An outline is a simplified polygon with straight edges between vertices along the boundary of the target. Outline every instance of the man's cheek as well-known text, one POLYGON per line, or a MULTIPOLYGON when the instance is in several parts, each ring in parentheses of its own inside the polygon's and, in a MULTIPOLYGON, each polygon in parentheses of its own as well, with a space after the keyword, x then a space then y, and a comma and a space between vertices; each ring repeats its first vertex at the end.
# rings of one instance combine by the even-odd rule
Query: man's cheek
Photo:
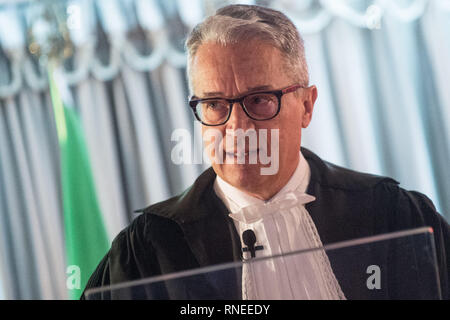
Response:
POLYGON ((218 129, 214 128, 206 128, 208 129, 203 129, 202 136, 204 148, 203 157, 205 162, 210 165, 213 163, 218 164, 223 164, 224 155, 223 148, 223 136, 222 132, 218 129))
POLYGON ((270 129, 270 142, 265 136, 267 135, 260 135, 260 144, 261 142, 259 153, 260 163, 268 166, 261 167, 260 172, 261 175, 275 175, 278 173, 280 160, 280 150, 279 148, 280 144, 279 129, 270 129), (263 146, 265 143, 265 149, 263 146))

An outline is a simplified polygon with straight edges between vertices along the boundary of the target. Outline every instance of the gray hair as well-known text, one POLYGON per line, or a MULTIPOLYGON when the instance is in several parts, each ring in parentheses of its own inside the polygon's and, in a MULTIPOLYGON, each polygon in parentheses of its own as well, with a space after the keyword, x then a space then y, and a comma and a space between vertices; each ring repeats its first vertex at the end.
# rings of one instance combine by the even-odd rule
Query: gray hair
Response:
POLYGON ((185 44, 188 55, 187 73, 191 92, 192 90, 190 72, 191 65, 198 49, 204 42, 215 42, 223 45, 234 44, 241 42, 245 42, 256 39, 278 48, 284 56, 287 69, 293 79, 303 86, 307 86, 309 82, 308 70, 305 57, 303 40, 296 27, 288 17, 279 11, 255 5, 230 5, 220 9, 213 15, 207 18, 196 26, 192 31, 188 37, 185 44))

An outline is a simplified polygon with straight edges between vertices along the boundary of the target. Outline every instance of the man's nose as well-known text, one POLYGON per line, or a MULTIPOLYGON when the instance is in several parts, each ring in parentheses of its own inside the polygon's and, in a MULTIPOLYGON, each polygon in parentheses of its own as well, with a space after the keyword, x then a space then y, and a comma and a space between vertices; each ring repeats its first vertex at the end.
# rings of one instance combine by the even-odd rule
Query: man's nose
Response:
POLYGON ((249 118, 246 114, 244 110, 242 105, 238 102, 235 102, 233 105, 231 114, 229 119, 227 122, 227 129, 231 129, 235 130, 238 129, 242 129, 246 130, 247 129, 254 128, 252 119, 249 118))

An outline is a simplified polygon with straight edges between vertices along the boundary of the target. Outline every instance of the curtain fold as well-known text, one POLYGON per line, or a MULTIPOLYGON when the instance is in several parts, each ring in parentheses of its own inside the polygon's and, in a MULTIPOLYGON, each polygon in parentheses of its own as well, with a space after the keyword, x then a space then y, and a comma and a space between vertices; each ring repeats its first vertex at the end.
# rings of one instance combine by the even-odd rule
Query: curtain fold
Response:
POLYGON ((44 246, 41 225, 36 217, 37 211, 34 194, 31 188, 32 184, 24 147, 23 137, 18 120, 16 102, 11 98, 5 100, 2 109, 1 142, 2 148, 2 175, 5 181, 6 207, 4 214, 8 214, 12 253, 11 262, 16 273, 15 277, 17 294, 25 298, 31 299, 35 296, 40 296, 44 298, 50 298, 52 294, 50 277, 48 272, 50 271, 44 246), (47 279, 47 284, 40 285, 47 279))
POLYGON ((156 120, 153 111, 154 106, 149 98, 146 84, 145 75, 126 68, 122 68, 122 73, 125 89, 131 108, 131 118, 133 122, 136 133, 138 148, 137 153, 134 155, 140 159, 139 165, 144 178, 144 188, 143 193, 147 204, 154 203, 166 199, 170 194, 170 187, 167 182, 165 162, 163 157, 161 141, 157 129, 156 120))
MULTIPOLYGON (((164 64, 161 70, 162 82, 164 90, 165 104, 159 107, 168 109, 166 123, 169 123, 170 132, 172 132, 176 129, 185 129, 192 134, 189 140, 191 152, 191 162, 187 164, 176 165, 172 165, 171 172, 177 172, 177 180, 174 179, 173 186, 174 192, 178 193, 182 191, 192 184, 200 173, 200 168, 196 165, 193 164, 194 132, 193 134, 194 124, 194 118, 191 111, 187 106, 188 93, 185 89, 184 80, 184 74, 181 69, 177 69, 168 64, 164 64)), ((174 164, 172 160, 168 159, 170 164, 174 164)), ((170 150, 166 150, 167 154, 170 154, 170 150)), ((173 147, 172 143, 170 146, 173 147)))
POLYGON ((122 173, 123 181, 127 212, 127 217, 130 221, 133 217, 133 210, 144 207, 149 203, 143 192, 145 183, 144 177, 140 174, 141 160, 138 155, 138 147, 136 131, 131 115, 132 109, 127 98, 124 85, 123 78, 119 77, 114 80, 112 86, 113 96, 115 103, 115 108, 117 123, 118 136, 120 148, 122 173))
POLYGON ((94 79, 90 78, 78 84, 77 91, 77 104, 80 109, 81 120, 87 137, 87 143, 99 202, 109 236, 111 241, 120 230, 124 228, 127 223, 124 199, 123 198, 123 184, 120 169, 116 139, 116 130, 114 126, 112 113, 113 109, 113 105, 106 88, 107 84, 94 79))
POLYGON ((36 210, 36 216, 30 222, 39 228, 36 232, 42 233, 43 241, 43 246, 46 251, 45 255, 48 260, 48 273, 52 270, 51 275, 58 281, 49 281, 48 284, 51 284, 52 294, 47 297, 50 298, 65 297, 65 289, 64 282, 60 280, 65 278, 65 260, 64 239, 61 216, 58 214, 62 211, 57 197, 59 184, 55 184, 54 169, 50 165, 51 163, 48 142, 44 134, 42 114, 38 105, 39 101, 38 94, 26 90, 20 94, 19 101, 21 106, 16 108, 21 111, 20 115, 26 143, 25 147, 28 152, 27 157, 27 162, 30 166, 30 177, 31 187, 34 193, 35 203, 30 203, 36 210))
POLYGON ((329 68, 325 51, 324 38, 322 34, 309 34, 304 37, 306 58, 307 58, 310 75, 310 84, 316 84, 318 92, 318 97, 314 107, 313 120, 307 129, 302 130, 302 143, 305 147, 309 147, 322 157, 330 161, 339 165, 344 166, 349 162, 343 147, 344 138, 336 120, 338 116, 336 112, 334 92, 329 73, 329 68), (323 128, 328 128, 328 134, 323 134, 323 128))

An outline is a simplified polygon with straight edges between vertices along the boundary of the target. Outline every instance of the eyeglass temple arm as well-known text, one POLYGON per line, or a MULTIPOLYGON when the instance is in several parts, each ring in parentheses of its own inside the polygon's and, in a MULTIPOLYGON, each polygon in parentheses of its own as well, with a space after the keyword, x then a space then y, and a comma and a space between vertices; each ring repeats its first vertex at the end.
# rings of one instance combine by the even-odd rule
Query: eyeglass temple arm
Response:
POLYGON ((282 92, 284 94, 296 91, 299 88, 304 88, 304 86, 298 85, 293 85, 293 86, 283 89, 282 92))

